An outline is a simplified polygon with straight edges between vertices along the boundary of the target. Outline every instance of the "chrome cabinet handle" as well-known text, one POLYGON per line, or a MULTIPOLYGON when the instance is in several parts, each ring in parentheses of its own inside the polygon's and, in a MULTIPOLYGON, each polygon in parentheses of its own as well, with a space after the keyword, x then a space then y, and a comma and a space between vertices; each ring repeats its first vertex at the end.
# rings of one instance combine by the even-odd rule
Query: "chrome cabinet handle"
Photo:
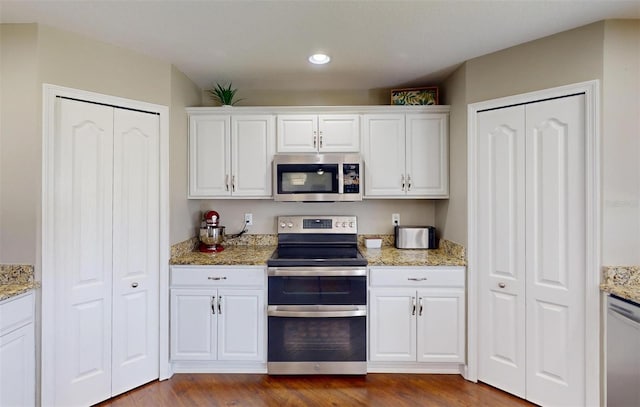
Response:
POLYGON ((505 288, 506 286, 506 284, 502 282, 501 282, 498 284, 499 288, 505 288))
POLYGON ((234 174, 232 177, 232 191, 235 192, 235 178, 236 178, 234 174))
POLYGON ((229 176, 227 173, 225 176, 225 190, 228 191, 229 191, 229 176))
POLYGON ((209 280, 219 281, 220 280, 226 280, 227 278, 226 276, 218 277, 209 276, 208 279, 209 280))
POLYGON ((222 296, 219 296, 218 299, 218 314, 221 315, 222 313, 221 305, 222 301, 222 296))
POLYGON ((422 316, 423 312, 423 299, 421 296, 419 299, 419 316, 422 316))
POLYGON ((211 297, 211 306, 212 314, 215 315, 215 296, 211 297))
POLYGON ((313 134, 313 147, 316 148, 317 146, 317 133, 314 129, 313 134))
POLYGON ((407 279, 410 281, 425 281, 429 278, 424 277, 420 278, 410 277, 407 279))
POLYGON ((403 191, 405 190, 405 178, 404 174, 401 174, 402 192, 403 191))
POLYGON ((411 189, 411 179, 410 174, 407 174, 407 180, 408 186, 407 190, 410 191, 411 189))
POLYGON ((323 141, 322 132, 320 132, 319 143, 321 149, 323 146, 323 141))
POLYGON ((131 285, 132 288, 137 288, 139 286, 138 282, 133 282, 131 285))
POLYGON ((416 314, 416 301, 415 297, 412 297, 412 312, 411 314, 412 316, 416 314))

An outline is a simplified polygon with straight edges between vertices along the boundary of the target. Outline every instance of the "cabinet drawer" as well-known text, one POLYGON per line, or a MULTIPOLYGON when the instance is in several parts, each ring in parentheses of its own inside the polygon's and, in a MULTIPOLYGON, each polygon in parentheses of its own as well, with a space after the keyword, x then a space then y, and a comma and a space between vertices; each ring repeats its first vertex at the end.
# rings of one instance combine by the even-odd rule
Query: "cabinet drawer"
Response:
POLYGON ((251 268, 247 267, 221 267, 199 266, 190 266, 186 267, 171 267, 171 286, 190 286, 205 287, 210 286, 215 287, 238 286, 258 286, 263 287, 265 283, 265 278, 266 272, 264 267, 251 268))
POLYGON ((0 303, 0 336, 23 326, 33 321, 34 307, 34 295, 32 292, 6 300, 0 303))
POLYGON ((414 267, 371 267, 369 278, 371 286, 375 286, 434 287, 465 287, 465 267, 424 267, 420 268, 414 267))

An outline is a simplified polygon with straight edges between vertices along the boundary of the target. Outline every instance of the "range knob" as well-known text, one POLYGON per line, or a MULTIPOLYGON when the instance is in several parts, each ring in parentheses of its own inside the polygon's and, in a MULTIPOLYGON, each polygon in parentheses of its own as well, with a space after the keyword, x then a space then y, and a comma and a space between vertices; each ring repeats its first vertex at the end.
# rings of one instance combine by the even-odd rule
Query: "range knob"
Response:
POLYGON ((293 228, 293 223, 289 222, 287 225, 288 228, 293 228))
POLYGON ((283 228, 287 227, 286 226, 286 223, 282 222, 281 224, 280 222, 280 227, 283 228))
POLYGON ((349 227, 352 228, 354 227, 354 223, 353 222, 349 222, 349 227))
POLYGON ((345 222, 343 222, 342 225, 342 227, 347 227, 347 223, 345 222))

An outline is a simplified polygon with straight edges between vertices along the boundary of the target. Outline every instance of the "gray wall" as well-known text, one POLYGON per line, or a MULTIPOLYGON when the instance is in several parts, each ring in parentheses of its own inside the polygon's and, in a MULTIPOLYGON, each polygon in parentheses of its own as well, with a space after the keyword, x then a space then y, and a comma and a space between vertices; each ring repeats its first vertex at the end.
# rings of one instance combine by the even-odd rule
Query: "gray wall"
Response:
POLYGON ((612 20, 605 22, 604 39, 604 70, 602 93, 602 188, 603 206, 602 210, 603 228, 603 265, 640 265, 640 65, 640 20, 612 20))

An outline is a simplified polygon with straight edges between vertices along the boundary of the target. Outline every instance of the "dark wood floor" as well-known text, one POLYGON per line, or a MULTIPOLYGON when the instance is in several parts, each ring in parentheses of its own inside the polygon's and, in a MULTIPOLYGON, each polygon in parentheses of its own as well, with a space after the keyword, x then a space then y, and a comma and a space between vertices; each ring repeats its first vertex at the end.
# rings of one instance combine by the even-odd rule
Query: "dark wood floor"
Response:
POLYGON ((394 374, 369 374, 365 376, 274 376, 255 374, 176 374, 170 380, 150 383, 100 404, 99 407, 178 406, 243 406, 257 407, 272 406, 285 407, 302 406, 306 407, 351 406, 407 407, 426 406, 533 406, 525 401, 484 384, 476 384, 466 381, 458 375, 394 374))

